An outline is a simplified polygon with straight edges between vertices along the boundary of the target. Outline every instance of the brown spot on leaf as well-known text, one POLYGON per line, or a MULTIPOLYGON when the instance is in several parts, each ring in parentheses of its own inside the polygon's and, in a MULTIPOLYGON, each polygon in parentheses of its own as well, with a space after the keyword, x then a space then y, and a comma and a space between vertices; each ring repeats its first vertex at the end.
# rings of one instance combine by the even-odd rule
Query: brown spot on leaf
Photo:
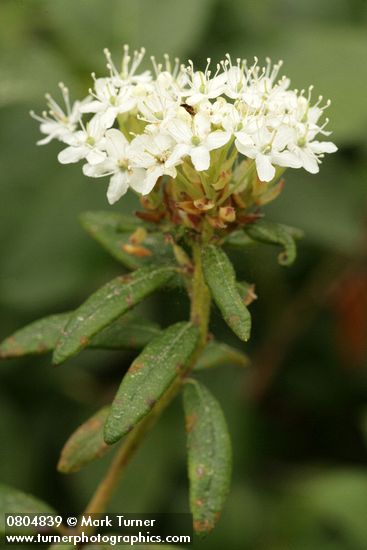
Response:
POLYGON ((197 422, 197 415, 195 414, 191 414, 193 415, 187 415, 185 418, 185 429, 187 433, 190 433, 194 428, 197 422))
POLYGON ((86 347, 88 345, 90 341, 88 337, 84 336, 83 335, 80 339, 80 345, 84 347, 86 347))
POLYGON ((135 374, 142 369, 144 365, 143 363, 139 363, 138 361, 134 361, 128 370, 128 373, 131 374, 135 374))
POLYGON ((197 499, 195 502, 196 506, 201 507, 204 505, 204 501, 200 499, 197 499))
POLYGON ((203 477, 205 473, 205 467, 203 465, 199 465, 196 469, 196 474, 199 479, 203 477))
POLYGON ((129 244, 124 244, 122 247, 123 250, 129 254, 138 257, 142 258, 143 257, 147 257, 152 256, 152 253, 148 248, 141 246, 129 244))
POLYGON ((240 319, 241 318, 237 315, 232 315, 228 317, 228 321, 230 324, 234 324, 234 325, 238 323, 239 323, 240 319))
POLYGON ((176 372, 179 373, 183 371, 184 367, 185 366, 181 363, 177 363, 175 367, 176 372))
POLYGON ((153 408, 156 402, 156 399, 152 398, 148 398, 146 401, 146 402, 149 407, 149 408, 153 408))
POLYGON ((207 520, 195 520, 193 523, 194 531, 199 534, 207 533, 211 531, 214 527, 216 523, 212 520, 205 519, 207 520))

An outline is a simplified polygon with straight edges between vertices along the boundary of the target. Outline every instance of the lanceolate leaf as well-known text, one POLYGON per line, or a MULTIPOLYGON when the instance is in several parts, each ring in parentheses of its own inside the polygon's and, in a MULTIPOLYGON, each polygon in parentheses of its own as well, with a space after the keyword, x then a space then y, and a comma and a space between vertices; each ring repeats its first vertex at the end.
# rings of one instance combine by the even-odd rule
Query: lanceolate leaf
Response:
POLYGON ((218 520, 229 489, 231 473, 231 445, 225 419, 219 403, 203 385, 191 379, 184 387, 184 399, 185 421, 187 435, 188 453, 188 471, 190 486, 190 507, 193 515, 194 529, 198 534, 205 534, 211 531, 218 520))
POLYGON ((175 271, 175 266, 164 266, 144 267, 131 274, 115 278, 89 297, 73 314, 65 328, 56 346, 53 359, 56 364, 61 363, 87 346, 95 335, 150 294, 167 283, 175 271))
POLYGON ((213 298, 220 310, 225 321, 233 331, 241 340, 246 341, 249 339, 251 327, 251 318, 237 287, 234 269, 225 252, 217 246, 213 245, 207 245, 202 251, 203 268, 205 279, 211 292, 213 298))
POLYGON ((130 316, 127 314, 108 326, 95 336, 93 338, 89 347, 103 349, 142 349, 155 337, 159 334, 161 330, 158 324, 152 322, 135 316, 130 316))
POLYGON ((150 263, 173 258, 172 248, 165 243, 164 236, 160 233, 148 233, 143 242, 138 246, 134 246, 132 239, 132 233, 144 223, 134 217, 112 212, 96 211, 98 212, 86 212, 80 216, 82 227, 114 257, 129 269, 136 269, 150 263))
POLYGON ((0 359, 15 357, 31 354, 42 354, 53 350, 60 335, 62 330, 69 319, 71 314, 68 312, 60 314, 48 316, 42 319, 35 321, 14 333, 14 334, 3 341, 0 346, 0 359))
MULTIPOLYGON (((0 534, 4 534, 5 526, 5 514, 19 514, 23 513, 38 514, 53 514, 57 513, 47 504, 41 501, 35 497, 8 486, 4 485, 0 485, 0 534)), ((17 527, 17 532, 21 531, 24 532, 32 532, 32 527, 23 527, 21 528, 17 527)))
POLYGON ((249 357, 238 350, 226 344, 214 341, 208 343, 195 365, 194 370, 196 371, 209 369, 224 365, 234 365, 244 367, 249 366, 250 362, 249 357))
POLYGON ((296 251, 295 236, 300 237, 300 233, 296 234, 292 228, 266 220, 260 220, 255 223, 251 224, 246 227, 246 233, 254 240, 266 243, 274 244, 282 246, 284 250, 278 255, 278 260, 281 265, 289 265, 294 262, 296 255, 296 251))
POLYGON ((57 468, 61 473, 70 473, 78 471, 84 466, 104 455, 111 447, 104 442, 103 435, 103 427, 109 411, 109 405, 100 410, 83 424, 72 434, 63 447, 57 468))
POLYGON ((249 237, 243 230, 237 230, 229 234, 229 236, 225 239, 225 243, 223 244, 230 246, 234 248, 241 248, 241 249, 246 247, 255 245, 256 244, 254 240, 249 237))
POLYGON ((190 323, 180 322, 166 329, 150 343, 134 361, 123 379, 112 405, 105 427, 105 441, 109 444, 114 443, 133 428, 153 407, 156 402, 169 387, 176 377, 183 373, 196 346, 199 335, 199 329, 190 323))
MULTIPOLYGON (((0 359, 5 359, 34 354, 44 354, 54 349, 61 334, 66 325, 72 316, 72 312, 49 316, 34 322, 19 330, 9 337, 4 340, 0 345, 0 359)), ((91 341, 88 347, 103 349, 142 349, 151 339, 159 334, 160 329, 157 324, 145 319, 140 318, 136 315, 127 313, 97 334, 91 341)))

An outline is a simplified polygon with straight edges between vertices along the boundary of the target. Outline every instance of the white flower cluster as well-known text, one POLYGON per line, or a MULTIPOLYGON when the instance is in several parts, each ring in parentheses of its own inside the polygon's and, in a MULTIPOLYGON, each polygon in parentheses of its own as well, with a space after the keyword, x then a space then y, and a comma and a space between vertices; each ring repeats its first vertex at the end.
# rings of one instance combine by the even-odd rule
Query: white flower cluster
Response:
POLYGON ((130 187, 142 195, 150 193, 161 176, 176 177, 181 165, 190 158, 196 171, 204 173, 210 169, 214 158, 223 160, 223 156, 211 154, 214 150, 223 149, 225 159, 231 150, 254 160, 259 180, 268 183, 275 177, 276 167, 304 168, 311 173, 318 173, 320 160, 325 154, 338 150, 332 142, 315 140, 318 134, 329 135, 325 128, 328 121, 321 125, 319 120, 328 104, 320 107, 321 99, 311 106, 311 87, 308 94, 289 89, 290 80, 285 77, 278 79, 281 62, 272 66, 269 59, 265 67, 259 67, 256 59, 251 67, 243 60, 231 61, 229 54, 217 67, 214 75, 211 71, 209 59, 205 72, 195 70, 191 61, 186 68, 176 60, 173 67, 167 55, 164 64, 158 64, 152 58, 153 70, 137 73, 144 55, 143 49, 130 56, 129 49, 125 47, 121 70, 114 65, 109 51, 105 50, 109 75, 100 79, 93 75, 94 85, 86 98, 71 105, 67 88, 60 84, 65 104, 63 109, 48 95, 49 111, 39 116, 31 115, 41 122, 40 131, 47 136, 37 143, 44 144, 55 138, 68 146, 58 154, 58 160, 64 164, 84 160, 83 173, 91 177, 111 176, 107 196, 111 204, 118 200, 130 187))

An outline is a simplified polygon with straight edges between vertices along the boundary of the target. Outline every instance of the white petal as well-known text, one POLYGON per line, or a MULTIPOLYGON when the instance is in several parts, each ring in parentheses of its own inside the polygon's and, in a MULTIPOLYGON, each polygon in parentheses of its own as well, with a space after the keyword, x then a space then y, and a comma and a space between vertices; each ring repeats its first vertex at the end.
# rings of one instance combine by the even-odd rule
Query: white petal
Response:
POLYGON ((197 104, 206 99, 207 96, 201 93, 195 93, 186 98, 186 102, 188 105, 193 106, 197 105, 197 104))
POLYGON ((129 177, 129 186, 137 192, 144 194, 144 192, 146 188, 145 177, 146 179, 146 170, 141 168, 137 168, 132 170, 132 172, 129 177))
POLYGON ((186 123, 181 120, 175 119, 170 122, 167 127, 167 130, 178 143, 186 143, 190 142, 193 134, 191 129, 186 123))
POLYGON ((90 149, 86 156, 85 157, 88 163, 93 165, 96 164, 100 163, 106 159, 106 153, 103 152, 98 150, 99 149, 93 148, 95 149, 90 149))
POLYGON ((161 166, 154 166, 156 167, 149 168, 146 172, 146 176, 140 192, 141 192, 142 195, 146 195, 150 193, 154 187, 159 177, 162 176, 163 172, 163 167, 161 166))
POLYGON ((283 167, 298 168, 302 167, 302 163, 299 158, 296 154, 288 151, 283 151, 280 153, 272 153, 272 160, 273 164, 283 167))
POLYGON ((219 148, 226 144, 229 140, 231 136, 231 132, 224 132, 219 130, 213 132, 209 134, 207 139, 207 143, 209 150, 211 150, 219 148))
POLYGON ((200 171, 207 170, 210 165, 210 155, 208 149, 203 146, 199 146, 191 149, 190 155, 194 166, 196 170, 200 171))
POLYGON ((116 169, 116 163, 107 158, 106 160, 98 164, 93 165, 89 164, 84 164, 82 168, 84 175, 91 177, 96 177, 94 178, 102 177, 113 174, 116 169))
POLYGON ((114 128, 112 128, 106 131, 106 150, 109 156, 117 160, 123 158, 125 155, 126 148, 128 144, 128 141, 121 131, 114 128))
POLYGON ((119 171, 111 177, 107 193, 107 197, 108 201, 111 205, 120 199, 122 195, 126 193, 128 189, 128 183, 127 172, 119 171))
POLYGON ((195 135, 200 136, 198 137, 204 138, 207 136, 210 131, 211 124, 208 115, 205 114, 200 112, 195 115, 194 119, 195 135))
POLYGON ((338 149, 336 145, 332 142, 323 142, 315 141, 309 144, 309 145, 312 151, 317 154, 324 153, 333 153, 337 151, 338 149))
POLYGON ((257 151, 256 147, 252 144, 246 145, 242 143, 237 139, 235 141, 235 145, 238 151, 249 158, 255 158, 257 151))
POLYGON ((237 142, 244 146, 253 146, 253 141, 251 137, 244 131, 240 131, 235 133, 236 141, 237 142))
POLYGON ((269 182, 274 178, 275 174, 275 169, 272 165, 268 156, 258 153, 256 157, 256 165, 258 176, 260 181, 269 182))
POLYGON ((79 107, 79 112, 82 113, 96 113, 104 109, 104 106, 100 101, 96 100, 95 100, 87 102, 79 107))
POLYGON ((103 131, 107 128, 111 128, 113 125, 116 119, 117 115, 117 109, 114 107, 110 107, 112 108, 109 108, 104 112, 99 115, 98 114, 100 121, 100 132, 103 133, 103 131))
POLYGON ((319 172, 319 167, 316 156, 311 152, 313 151, 307 151, 303 149, 299 149, 298 153, 302 162, 303 167, 309 172, 313 174, 315 174, 319 172))
POLYGON ((87 147, 74 147, 70 146, 62 150, 58 155, 58 161, 63 164, 75 163, 84 158, 85 158, 89 151, 87 147))
POLYGON ((186 144, 178 144, 174 149, 172 153, 167 160, 165 164, 168 168, 173 166, 180 162, 183 157, 187 156, 190 152, 190 146, 186 144))

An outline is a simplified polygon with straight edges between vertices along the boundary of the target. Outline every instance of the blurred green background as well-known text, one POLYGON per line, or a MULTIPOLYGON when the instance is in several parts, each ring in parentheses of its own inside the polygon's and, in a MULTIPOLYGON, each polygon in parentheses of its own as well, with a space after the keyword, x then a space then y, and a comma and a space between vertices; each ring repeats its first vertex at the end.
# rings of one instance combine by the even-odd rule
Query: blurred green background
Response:
MULTIPOLYGON (((103 48, 108 46, 118 60, 124 42, 136 47, 145 46, 150 54, 168 53, 203 64, 208 55, 218 60, 228 51, 233 56, 284 59, 284 70, 297 88, 315 84, 315 99, 319 93, 333 100, 328 114, 339 152, 326 159, 317 177, 297 170, 287 174, 284 194, 266 211, 273 220, 298 226, 306 231, 295 266, 287 269, 277 266, 276 251, 262 247, 250 253, 231 251, 241 277, 256 283, 258 299, 253 306, 254 332, 248 351, 255 364, 246 372, 230 367, 201 374, 226 411, 234 446, 234 470, 232 488, 223 516, 215 532, 204 541, 196 541, 195 548, 262 550, 365 550, 367 546, 367 404, 367 263, 366 137, 367 123, 367 4, 366 0, 27 0, 1 0, 0 9, 0 309, 0 338, 33 319, 77 306, 88 294, 122 270, 79 227, 77 217, 82 210, 106 209, 106 181, 84 179, 79 166, 60 166, 56 159, 58 144, 37 148, 38 126, 28 115, 29 109, 43 110, 45 90, 55 94, 60 79, 69 85, 74 97, 86 95, 91 71, 104 72, 103 48)), ((37 495, 64 512, 81 511, 109 462, 110 456, 67 478, 54 471, 63 441, 80 423, 111 398, 133 354, 85 352, 65 366, 52 368, 49 357, 9 361, 1 364, 0 481, 37 495)), ((110 507, 111 511, 139 512, 188 510, 183 419, 179 399, 168 411, 131 466, 110 507)), ((142 311, 165 325, 172 319, 185 318, 188 309, 184 297, 164 294, 168 313, 163 317, 157 299, 148 300, 142 311)), ((212 330, 218 337, 239 347, 214 312, 212 330)), ((129 213, 136 206, 131 196, 115 207, 129 213)))

